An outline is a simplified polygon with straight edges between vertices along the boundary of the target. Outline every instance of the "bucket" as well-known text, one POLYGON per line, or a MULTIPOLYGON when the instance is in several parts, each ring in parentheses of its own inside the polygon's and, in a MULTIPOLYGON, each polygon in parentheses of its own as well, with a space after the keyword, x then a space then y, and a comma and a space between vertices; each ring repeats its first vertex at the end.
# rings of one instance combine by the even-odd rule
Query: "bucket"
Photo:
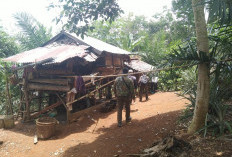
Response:
POLYGON ((4 128, 6 129, 10 129, 14 127, 15 126, 14 123, 14 116, 12 115, 5 115, 4 120, 4 128))
POLYGON ((55 127, 57 123, 57 120, 55 118, 47 117, 43 117, 41 118, 40 118, 36 120, 36 124, 37 134, 38 138, 43 139, 47 139, 51 137, 55 134, 55 127))

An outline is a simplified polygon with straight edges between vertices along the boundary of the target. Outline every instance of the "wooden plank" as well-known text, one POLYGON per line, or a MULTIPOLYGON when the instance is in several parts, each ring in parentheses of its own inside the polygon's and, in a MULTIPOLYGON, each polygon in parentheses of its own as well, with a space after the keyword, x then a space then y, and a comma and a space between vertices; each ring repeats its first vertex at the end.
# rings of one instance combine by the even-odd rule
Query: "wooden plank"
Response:
POLYGON ((47 111, 52 109, 62 104, 62 103, 63 102, 59 101, 55 103, 47 107, 46 107, 42 110, 38 112, 33 115, 31 115, 31 118, 35 118, 44 113, 47 112, 47 111))
POLYGON ((53 85, 44 84, 38 83, 29 83, 28 86, 29 89, 34 90, 41 90, 56 91, 61 91, 66 92, 70 91, 70 87, 69 86, 53 85))
POLYGON ((74 73, 72 72, 67 71, 67 69, 56 69, 52 68, 54 69, 38 69, 37 72, 41 75, 70 75, 74 73))
POLYGON ((33 80, 29 80, 29 82, 38 83, 46 83, 51 84, 64 85, 68 85, 68 79, 31 79, 33 80))

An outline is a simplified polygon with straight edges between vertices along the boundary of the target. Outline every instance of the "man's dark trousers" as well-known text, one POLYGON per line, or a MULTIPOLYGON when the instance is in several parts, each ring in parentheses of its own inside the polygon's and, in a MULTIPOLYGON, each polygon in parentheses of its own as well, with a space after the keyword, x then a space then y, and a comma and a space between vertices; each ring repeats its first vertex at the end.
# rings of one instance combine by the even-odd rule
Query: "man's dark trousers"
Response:
POLYGON ((145 92, 146 98, 147 101, 148 99, 148 84, 146 83, 147 84, 142 83, 140 84, 139 95, 140 101, 142 101, 142 97, 145 92))
POLYGON ((118 110, 117 116, 118 124, 119 125, 123 124, 122 123, 122 114, 123 106, 125 106, 126 112, 126 122, 129 122, 130 120, 130 108, 131 100, 130 96, 119 96, 118 98, 117 96, 118 110))

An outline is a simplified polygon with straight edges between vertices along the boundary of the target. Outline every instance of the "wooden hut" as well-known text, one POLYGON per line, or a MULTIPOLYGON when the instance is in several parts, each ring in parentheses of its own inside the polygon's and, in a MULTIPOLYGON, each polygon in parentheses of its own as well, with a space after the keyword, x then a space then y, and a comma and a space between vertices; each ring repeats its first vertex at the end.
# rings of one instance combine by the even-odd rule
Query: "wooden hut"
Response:
POLYGON ((120 73, 124 65, 124 62, 130 62, 130 52, 126 51, 114 46, 90 37, 85 37, 83 40, 75 35, 63 31, 57 35, 40 47, 14 55, 3 60, 6 61, 16 63, 20 66, 14 68, 15 74, 14 76, 17 78, 21 93, 21 99, 19 109, 19 113, 22 113, 24 120, 28 120, 35 118, 48 111, 59 106, 63 106, 66 110, 67 114, 67 120, 70 121, 73 114, 71 113, 73 105, 78 105, 78 102, 85 98, 93 96, 93 103, 96 96, 101 97, 101 89, 108 88, 109 92, 113 83, 114 77, 98 78, 92 76, 101 76, 120 73), (84 92, 79 89, 73 88, 78 85, 82 87, 84 82, 85 87, 84 92), (38 104, 36 108, 31 108, 32 104, 38 104))

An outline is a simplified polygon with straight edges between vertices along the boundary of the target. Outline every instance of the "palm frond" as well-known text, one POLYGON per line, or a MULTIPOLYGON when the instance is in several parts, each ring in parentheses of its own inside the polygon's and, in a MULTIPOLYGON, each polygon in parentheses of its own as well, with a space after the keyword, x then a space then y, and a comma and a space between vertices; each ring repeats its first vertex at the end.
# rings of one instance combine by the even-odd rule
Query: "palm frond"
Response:
POLYGON ((20 28, 22 32, 17 35, 19 36, 17 36, 24 50, 27 50, 35 48, 40 46, 44 43, 48 41, 51 37, 51 28, 49 29, 45 29, 47 28, 43 25, 32 16, 31 15, 24 12, 20 12, 22 13, 16 13, 14 16, 15 20, 16 19, 18 27, 20 28))

